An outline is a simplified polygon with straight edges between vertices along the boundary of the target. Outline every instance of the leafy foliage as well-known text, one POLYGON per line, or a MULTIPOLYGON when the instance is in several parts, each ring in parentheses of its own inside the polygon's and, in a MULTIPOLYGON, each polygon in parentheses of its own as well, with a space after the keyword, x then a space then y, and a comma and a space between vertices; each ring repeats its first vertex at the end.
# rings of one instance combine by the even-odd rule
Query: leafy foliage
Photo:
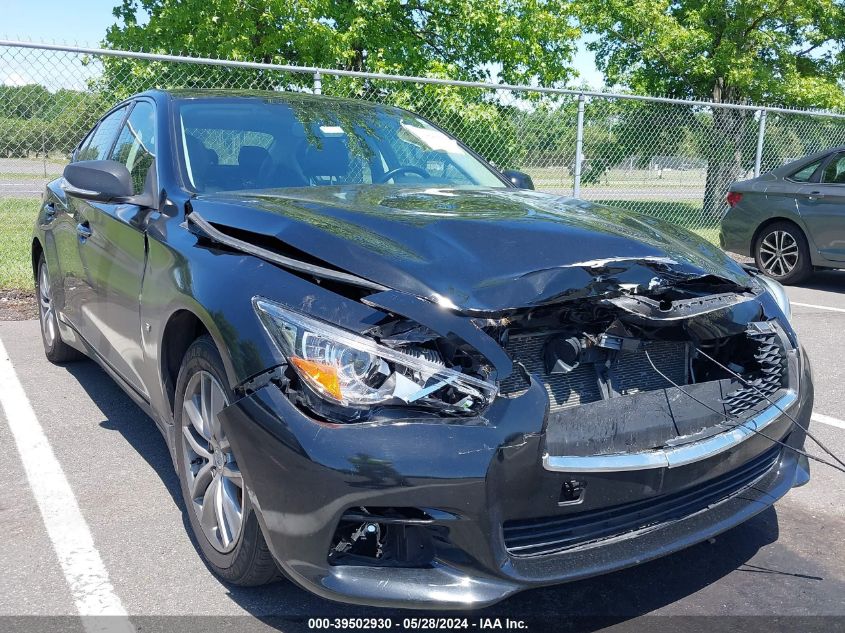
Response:
POLYGON ((42 86, 33 84, 22 86, 0 86, 0 154, 4 157, 23 157, 33 154, 68 154, 80 140, 78 131, 92 127, 100 110, 96 107, 97 97, 90 93, 63 89, 52 93, 42 86))
POLYGON ((267 62, 418 75, 433 75, 467 79, 489 79, 491 68, 495 66, 501 79, 509 83, 538 80, 547 85, 570 78, 569 62, 578 33, 572 22, 572 5, 551 0, 338 0, 250 0, 125 0, 113 13, 121 22, 108 30, 106 43, 115 48, 267 62), (141 23, 136 19, 139 10, 148 18, 141 23))

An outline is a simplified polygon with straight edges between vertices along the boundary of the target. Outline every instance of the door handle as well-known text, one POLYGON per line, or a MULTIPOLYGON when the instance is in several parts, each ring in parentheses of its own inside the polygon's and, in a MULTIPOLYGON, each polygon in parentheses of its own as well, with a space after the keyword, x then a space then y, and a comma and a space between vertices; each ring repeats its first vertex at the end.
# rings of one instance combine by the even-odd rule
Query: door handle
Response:
POLYGON ((84 242, 86 240, 91 237, 92 231, 88 222, 87 221, 82 223, 77 224, 76 230, 80 240, 84 242))
POLYGON ((807 196, 809 200, 815 200, 824 198, 825 196, 824 194, 818 191, 811 191, 807 196))

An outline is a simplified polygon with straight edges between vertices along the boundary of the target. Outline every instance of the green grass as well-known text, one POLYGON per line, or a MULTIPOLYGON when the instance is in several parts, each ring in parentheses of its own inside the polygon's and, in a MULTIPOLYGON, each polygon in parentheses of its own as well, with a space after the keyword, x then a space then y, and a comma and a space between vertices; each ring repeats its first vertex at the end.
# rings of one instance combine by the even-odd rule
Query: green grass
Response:
POLYGON ((30 289, 34 288, 31 260, 31 242, 34 223, 40 204, 38 198, 0 198, 0 289, 30 289))
MULTIPOLYGON (((647 192, 652 190, 675 191, 682 195, 691 191, 704 189, 705 181, 705 170, 665 170, 661 178, 657 172, 643 169, 633 170, 613 169, 594 183, 582 177, 582 190, 601 191, 640 191, 647 192)), ((555 167, 526 167, 522 169, 530 174, 537 188, 572 188, 573 176, 565 166, 555 167)))
POLYGON ((56 173, 48 172, 45 177, 43 171, 38 173, 26 172, 3 172, 2 177, 5 180, 35 180, 54 179, 59 177, 62 173, 56 173))

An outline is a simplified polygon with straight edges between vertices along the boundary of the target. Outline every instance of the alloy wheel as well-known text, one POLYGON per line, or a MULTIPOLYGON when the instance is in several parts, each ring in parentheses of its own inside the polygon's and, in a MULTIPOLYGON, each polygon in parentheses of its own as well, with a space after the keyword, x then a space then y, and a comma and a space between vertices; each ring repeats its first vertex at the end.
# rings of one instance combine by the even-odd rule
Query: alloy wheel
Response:
POLYGON ((798 244, 794 236, 786 231, 777 230, 767 234, 760 244, 760 259, 764 272, 776 277, 782 277, 789 274, 798 264, 799 256, 799 249, 798 244))
POLYGON ((50 279, 46 263, 42 263, 39 270, 38 292, 39 298, 39 307, 40 323, 45 343, 48 348, 52 347, 56 339, 56 326, 51 295, 50 279))
POLYGON ((238 541, 243 525, 244 484, 242 476, 227 439, 218 420, 218 414, 229 404, 225 392, 215 377, 207 371, 197 371, 187 384, 182 407, 182 422, 184 467, 191 506, 207 539, 215 549, 223 553, 231 551, 238 541))

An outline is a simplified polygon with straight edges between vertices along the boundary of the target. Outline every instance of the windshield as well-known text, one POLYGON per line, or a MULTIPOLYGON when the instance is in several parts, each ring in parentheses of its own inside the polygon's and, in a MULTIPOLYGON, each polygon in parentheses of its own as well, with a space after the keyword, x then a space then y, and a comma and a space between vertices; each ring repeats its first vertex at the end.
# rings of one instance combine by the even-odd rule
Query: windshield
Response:
POLYGON ((489 168, 463 148, 456 140, 420 118, 397 109, 362 103, 289 95, 282 98, 222 98, 186 99, 176 102, 185 175, 191 188, 199 192, 211 192, 337 185, 387 184, 447 187, 502 187, 506 186, 489 168))

